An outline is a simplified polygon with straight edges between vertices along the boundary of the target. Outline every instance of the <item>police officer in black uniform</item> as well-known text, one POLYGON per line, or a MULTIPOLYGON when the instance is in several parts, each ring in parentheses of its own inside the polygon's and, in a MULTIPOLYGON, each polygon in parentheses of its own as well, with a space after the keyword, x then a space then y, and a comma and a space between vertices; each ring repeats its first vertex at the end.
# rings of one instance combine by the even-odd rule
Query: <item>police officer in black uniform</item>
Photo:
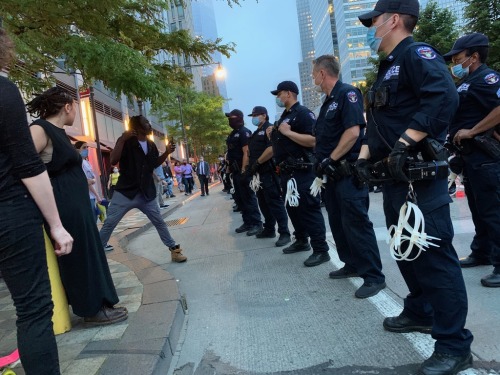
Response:
POLYGON ((275 228, 277 222, 280 236, 276 244, 277 248, 283 246, 291 242, 290 233, 288 227, 288 217, 283 199, 281 195, 281 189, 273 160, 272 159, 273 153, 271 141, 266 134, 266 129, 273 126, 269 122, 269 118, 266 107, 261 106, 255 106, 250 115, 252 118, 252 124, 258 128, 253 134, 249 142, 249 166, 246 171, 251 178, 258 173, 261 187, 256 193, 260 210, 264 218, 264 223, 263 230, 256 235, 256 238, 272 238, 276 237, 275 228))
POLYGON ((476 232, 471 247, 472 253, 466 258, 460 261, 462 267, 472 267, 484 264, 494 264, 494 272, 481 279, 482 285, 488 287, 500 287, 500 144, 494 136, 494 127, 500 123, 500 74, 486 66, 489 47, 488 37, 480 33, 473 33, 459 38, 455 43, 451 51, 443 56, 453 62, 451 69, 453 75, 459 80, 456 85, 460 100, 459 107, 450 127, 450 137, 458 147, 458 152, 464 162, 464 185, 476 232))
POLYGON ((315 145, 315 139, 312 134, 316 116, 308 109, 297 101, 297 96, 299 92, 297 85, 291 81, 283 81, 271 93, 276 96, 276 102, 278 106, 286 108, 277 123, 276 127, 268 128, 267 132, 272 141, 274 158, 280 169, 280 176, 282 191, 287 193, 287 185, 296 182, 299 197, 297 206, 291 206, 290 202, 286 202, 286 208, 294 229, 295 241, 292 245, 283 249, 284 254, 288 254, 313 249, 313 253, 303 264, 307 266, 316 266, 331 259, 328 253, 329 248, 326 239, 325 223, 321 210, 319 197, 313 197, 310 193, 310 187, 315 178, 313 167, 315 160, 312 152, 315 145), (307 238, 310 237, 310 246, 307 238))
POLYGON ((317 119, 315 128, 317 165, 316 170, 317 177, 327 176, 324 197, 330 225, 340 260, 345 263, 344 267, 330 273, 330 278, 339 279, 358 275, 364 279, 364 283, 355 293, 356 298, 367 298, 375 295, 386 286, 378 247, 373 225, 368 216, 369 199, 368 185, 360 182, 353 174, 352 165, 358 157, 365 126, 362 95, 358 89, 339 80, 340 64, 334 56, 324 55, 314 60, 312 75, 317 90, 324 92, 326 96, 317 119))
MULTIPOLYGON (((458 105, 458 96, 444 60, 431 46, 421 43, 414 43, 412 33, 418 19, 419 11, 419 0, 379 0, 372 11, 359 16, 360 21, 368 28, 367 41, 375 52, 384 51, 388 56, 380 62, 376 81, 368 94, 369 104, 367 111, 367 135, 356 164, 358 175, 367 180, 371 178, 370 164, 388 157, 386 165, 393 182, 387 182, 383 187, 384 210, 387 226, 397 225, 401 206, 405 203, 409 188, 408 178, 404 168, 408 158, 424 145, 436 145, 421 155, 441 154, 439 144, 433 140, 444 143, 448 127, 458 105)), ((397 263, 410 292, 404 301, 404 307, 400 316, 385 318, 384 329, 394 332, 430 332, 436 341, 433 355, 421 365, 418 371, 420 375, 434 375, 455 374, 473 365, 470 347, 473 337, 469 330, 464 328, 468 309, 467 294, 457 254, 452 244, 453 232, 449 206, 451 200, 448 194, 446 176, 441 179, 413 181, 413 188, 417 196, 418 207, 422 211, 427 235, 440 238, 434 242, 439 247, 432 247, 421 253, 414 261, 401 261, 397 263)))
POLYGON ((234 188, 235 192, 234 197, 235 202, 242 211, 243 223, 240 227, 236 228, 236 233, 241 233, 246 232, 249 236, 257 234, 262 228, 262 223, 257 201, 255 194, 250 188, 246 177, 242 173, 248 165, 248 142, 252 134, 251 131, 244 126, 243 112, 237 109, 235 109, 230 112, 225 114, 228 119, 230 126, 233 130, 227 138, 227 145, 228 151, 227 156, 229 169, 232 175, 234 188))

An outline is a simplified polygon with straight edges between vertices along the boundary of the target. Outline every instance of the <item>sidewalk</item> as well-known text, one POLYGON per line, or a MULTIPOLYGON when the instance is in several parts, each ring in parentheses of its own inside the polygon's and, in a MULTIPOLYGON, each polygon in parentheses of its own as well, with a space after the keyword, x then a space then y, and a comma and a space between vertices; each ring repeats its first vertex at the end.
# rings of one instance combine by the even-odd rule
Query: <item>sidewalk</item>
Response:
MULTIPOLYGON (((182 298, 179 293, 176 280, 156 263, 127 251, 128 242, 153 226, 141 211, 133 210, 122 220, 113 233, 110 243, 114 246, 114 250, 106 253, 112 275, 120 300, 119 305, 127 307, 130 317, 124 322, 102 327, 87 327, 79 317, 72 315, 72 330, 66 333, 56 336, 62 375, 127 374, 166 374, 178 341, 185 314, 182 298)), ((16 348, 15 310, 9 293, 2 279, 0 279, 0 353, 5 356, 16 348)), ((169 207, 161 210, 164 219, 188 201, 201 195, 198 188, 191 196, 186 196, 182 193, 177 193, 175 198, 165 199, 169 207)), ((24 375, 23 368, 19 365, 14 368, 17 375, 24 375)), ((170 262, 170 255, 165 247, 165 262, 170 262)), ((177 224, 167 222, 169 226, 177 224)), ((210 186, 216 186, 218 181, 210 186)))

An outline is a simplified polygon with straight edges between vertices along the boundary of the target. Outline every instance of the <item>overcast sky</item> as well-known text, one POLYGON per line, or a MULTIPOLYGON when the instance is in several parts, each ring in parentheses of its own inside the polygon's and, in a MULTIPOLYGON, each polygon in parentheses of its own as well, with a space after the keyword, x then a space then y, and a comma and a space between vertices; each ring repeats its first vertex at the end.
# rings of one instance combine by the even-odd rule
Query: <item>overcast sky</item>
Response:
MULTIPOLYGON (((241 6, 234 5, 230 8, 225 0, 214 0, 214 9, 216 17, 218 35, 226 42, 236 42, 236 52, 229 59, 223 58, 222 62, 226 71, 226 79, 227 95, 230 100, 229 109, 241 109, 245 115, 249 114, 254 106, 261 105, 266 107, 272 122, 276 113, 275 98, 269 91, 276 89, 278 83, 285 80, 293 80, 300 88, 298 64, 301 60, 300 41, 298 26, 296 6, 294 0, 258 0, 240 0, 241 6)), ((253 130, 250 117, 246 117, 245 122, 248 127, 253 130)))

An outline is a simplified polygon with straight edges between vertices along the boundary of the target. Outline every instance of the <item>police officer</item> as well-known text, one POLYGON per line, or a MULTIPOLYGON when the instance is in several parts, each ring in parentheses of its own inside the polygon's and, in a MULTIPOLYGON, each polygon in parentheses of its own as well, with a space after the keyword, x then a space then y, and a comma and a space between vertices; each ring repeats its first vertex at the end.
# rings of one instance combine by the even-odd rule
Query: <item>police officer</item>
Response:
POLYGON ((375 295, 386 286, 377 242, 372 223, 368 217, 369 198, 368 197, 368 184, 361 184, 352 172, 352 164, 358 157, 365 125, 362 95, 358 89, 339 80, 340 64, 334 56, 324 55, 313 61, 312 75, 316 90, 324 92, 326 96, 319 113, 315 128, 317 165, 316 170, 317 177, 327 176, 324 198, 330 226, 335 242, 340 260, 345 263, 344 267, 330 273, 330 278, 339 279, 360 275, 364 280, 364 284, 354 293, 357 298, 366 298, 375 295))
POLYGON ((281 195, 281 190, 275 166, 272 158, 273 154, 272 145, 266 134, 266 128, 273 126, 268 122, 269 118, 266 107, 260 106, 255 106, 250 115, 252 118, 252 124, 258 128, 253 134, 249 142, 249 166, 247 170, 249 176, 253 176, 258 173, 261 185, 261 188, 256 193, 260 210, 265 219, 262 232, 257 233, 256 238, 272 238, 276 237, 275 228, 277 222, 280 236, 276 244, 277 248, 283 246, 291 242, 290 233, 288 227, 288 217, 283 199, 281 195))
POLYGON ((242 210, 243 224, 235 230, 238 233, 246 232, 249 236, 257 234, 262 228, 262 222, 255 194, 250 188, 246 177, 241 173, 248 167, 248 142, 252 134, 251 131, 244 126, 244 116, 242 111, 235 109, 230 112, 225 114, 228 119, 230 126, 233 130, 227 138, 227 146, 228 150, 227 155, 228 163, 228 167, 232 175, 235 193, 234 194, 234 199, 239 208, 242 210))
MULTIPOLYGON (((387 226, 397 225, 400 208, 405 202, 409 187, 404 169, 409 154, 414 154, 416 147, 432 143, 432 138, 444 143, 447 129, 458 105, 458 95, 443 59, 431 46, 413 41, 412 32, 418 20, 419 10, 419 0, 378 0, 373 11, 358 16, 360 20, 368 29, 367 41, 374 52, 384 52, 388 56, 380 62, 376 81, 369 93, 369 101, 366 143, 362 147, 356 165, 361 178, 370 179, 370 164, 388 157, 387 162, 389 173, 393 180, 383 186, 384 210, 387 226)), ((433 355, 422 363, 418 371, 420 375, 456 374, 472 365, 470 346, 474 336, 464 327, 468 310, 465 285, 457 256, 452 244, 453 232, 449 206, 451 201, 447 189, 447 178, 442 179, 413 181, 413 188, 417 195, 418 205, 423 214, 426 234, 439 238, 435 243, 439 247, 432 247, 423 252, 414 261, 401 261, 397 263, 410 292, 404 301, 404 307, 400 316, 385 318, 384 329, 394 332, 430 332, 436 341, 433 355)))
POLYGON ((309 189, 315 177, 312 165, 316 162, 312 153, 315 145, 315 139, 312 134, 316 116, 308 109, 297 101, 297 96, 299 92, 297 85, 291 81, 282 81, 271 93, 276 96, 276 105, 286 108, 278 121, 276 127, 268 128, 267 132, 271 139, 275 161, 279 165, 282 191, 286 193, 288 183, 296 182, 298 194, 298 206, 292 206, 288 200, 286 204, 286 208, 294 229, 295 241, 292 245, 283 249, 284 254, 288 254, 313 249, 312 255, 304 262, 305 266, 316 266, 330 260, 328 252, 329 248, 326 242, 326 234, 324 218, 321 212, 319 197, 313 197, 310 193, 309 189), (310 246, 307 238, 310 237, 310 246))
POLYGON ((451 51, 443 56, 453 62, 451 69, 453 75, 459 80, 456 85, 460 101, 459 107, 450 127, 450 137, 458 147, 464 163, 464 185, 476 232, 471 247, 472 253, 466 258, 460 261, 462 267, 472 267, 483 264, 494 264, 494 269, 492 273, 481 279, 482 285, 488 287, 500 287, 500 144, 493 135, 495 125, 500 124, 500 117, 497 112, 500 108, 500 74, 487 66, 486 61, 488 56, 489 44, 487 36, 480 33, 474 33, 458 38, 451 51), (497 148, 497 153, 491 152, 478 141, 476 135, 497 148))

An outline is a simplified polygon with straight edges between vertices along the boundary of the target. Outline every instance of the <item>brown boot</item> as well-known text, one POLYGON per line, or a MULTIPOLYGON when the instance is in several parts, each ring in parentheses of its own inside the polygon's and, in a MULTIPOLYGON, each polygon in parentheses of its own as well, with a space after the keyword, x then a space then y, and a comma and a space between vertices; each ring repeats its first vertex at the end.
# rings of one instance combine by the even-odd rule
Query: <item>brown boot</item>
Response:
POLYGON ((84 322, 88 324, 99 325, 107 325, 112 324, 126 320, 128 316, 128 312, 122 308, 115 308, 103 306, 95 316, 91 317, 85 317, 84 322))
POLYGON ((177 263, 185 262, 187 259, 187 257, 183 255, 182 254, 182 249, 181 249, 179 244, 178 244, 173 247, 170 248, 171 254, 171 258, 172 262, 179 262, 177 263))

